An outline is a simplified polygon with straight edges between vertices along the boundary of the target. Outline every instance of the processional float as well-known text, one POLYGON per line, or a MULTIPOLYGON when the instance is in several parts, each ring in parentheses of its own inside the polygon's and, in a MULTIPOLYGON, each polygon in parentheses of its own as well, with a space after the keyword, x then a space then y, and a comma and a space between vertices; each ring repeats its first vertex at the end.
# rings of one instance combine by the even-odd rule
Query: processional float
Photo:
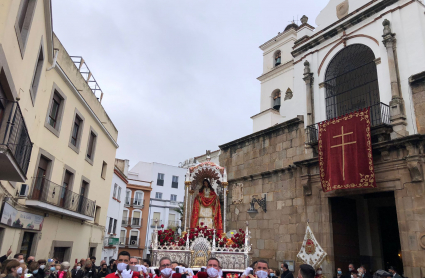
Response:
POLYGON ((169 257, 173 261, 183 263, 195 270, 207 265, 207 261, 210 257, 219 258, 223 272, 243 272, 251 263, 251 254, 250 233, 247 222, 245 230, 231 231, 226 231, 226 212, 227 202, 226 197, 228 184, 226 169, 211 162, 207 151, 207 161, 188 168, 185 178, 184 228, 180 236, 174 231, 165 229, 162 224, 159 230, 156 222, 152 237, 151 253, 153 266, 159 266, 159 260, 163 257, 169 257))

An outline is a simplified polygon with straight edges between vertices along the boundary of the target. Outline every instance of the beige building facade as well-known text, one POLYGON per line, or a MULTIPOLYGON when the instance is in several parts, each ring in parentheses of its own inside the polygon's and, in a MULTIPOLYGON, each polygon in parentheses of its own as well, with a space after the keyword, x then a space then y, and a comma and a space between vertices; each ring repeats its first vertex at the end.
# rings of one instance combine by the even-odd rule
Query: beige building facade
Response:
POLYGON ((91 72, 82 71, 87 68, 83 59, 70 56, 52 30, 52 8, 50 0, 24 0, 18 1, 6 0, 1 2, 0 17, 0 168, 2 211, 0 229, 0 253, 4 255, 11 246, 13 253, 23 253, 27 256, 34 255, 39 259, 55 257, 62 261, 71 261, 93 255, 101 257, 106 217, 115 159, 118 131, 100 103, 103 96, 91 72))

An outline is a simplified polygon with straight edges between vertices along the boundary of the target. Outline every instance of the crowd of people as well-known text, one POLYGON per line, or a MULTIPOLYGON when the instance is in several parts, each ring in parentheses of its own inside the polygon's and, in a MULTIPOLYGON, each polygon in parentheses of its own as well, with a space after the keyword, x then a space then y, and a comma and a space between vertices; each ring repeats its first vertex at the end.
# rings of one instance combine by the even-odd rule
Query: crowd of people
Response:
MULTIPOLYGON (((47 260, 43 259, 36 260, 34 256, 28 256, 24 262, 24 255, 19 253, 8 259, 12 252, 10 248, 5 256, 0 257, 0 261, 2 270, 1 274, 2 278, 112 278, 227 278, 222 269, 219 260, 215 258, 211 258, 207 261, 207 265, 203 267, 196 273, 185 264, 174 261, 167 257, 161 258, 159 264, 159 268, 152 268, 149 260, 131 257, 129 253, 125 251, 119 253, 117 260, 111 259, 108 264, 103 259, 97 267, 96 262, 96 257, 92 256, 86 259, 82 259, 71 267, 70 261, 59 262, 57 258, 52 258, 47 260)), ((300 265, 298 271, 293 274, 286 263, 282 264, 280 269, 275 269, 269 268, 268 262, 264 260, 257 260, 240 275, 231 274, 231 278, 294 278, 294 274, 299 278, 324 278, 321 268, 315 269, 307 264, 300 265)), ((342 269, 338 267, 337 274, 337 278, 372 278, 372 275, 368 272, 364 266, 356 269, 353 264, 349 264, 347 273, 343 273, 342 269)), ((383 277, 402 278, 392 266, 388 271, 380 270, 375 273, 376 276, 383 277)))

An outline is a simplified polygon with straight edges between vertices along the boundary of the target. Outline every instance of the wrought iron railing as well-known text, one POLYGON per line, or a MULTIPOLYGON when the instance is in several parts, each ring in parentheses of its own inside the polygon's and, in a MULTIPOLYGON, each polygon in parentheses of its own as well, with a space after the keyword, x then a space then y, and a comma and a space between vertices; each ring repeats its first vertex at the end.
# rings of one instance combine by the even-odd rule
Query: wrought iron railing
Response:
MULTIPOLYGON (((388 104, 380 103, 370 107, 371 125, 371 127, 380 126, 378 125, 386 124, 390 125, 390 112, 388 104)), ((318 141, 318 123, 306 127, 306 143, 309 144, 316 144, 318 141)))
POLYGON ((180 221, 169 220, 168 223, 168 228, 172 227, 176 227, 180 226, 180 221))
POLYGON ((142 219, 140 218, 132 218, 131 221, 131 226, 140 226, 141 228, 142 224, 142 219))
POLYGON ((0 127, 6 124, 5 129, 0 129, 4 132, 0 138, 0 145, 4 145, 10 150, 19 166, 24 174, 26 175, 28 168, 32 149, 33 145, 30 139, 28 131, 19 105, 17 101, 12 101, 5 99, 0 99, 1 104, 4 108, 4 113, 2 122, 0 122, 0 127))
POLYGON ((133 198, 125 197, 125 201, 124 205, 128 207, 130 206, 139 207, 144 207, 144 199, 140 198, 133 198))
POLYGON ((27 198, 30 200, 36 200, 40 201, 62 208, 78 213, 91 217, 94 217, 96 206, 95 202, 83 196, 65 188, 48 180, 43 177, 34 177, 33 180, 33 184, 30 196, 27 198))
POLYGON ((158 228, 161 228, 162 222, 162 220, 157 220, 156 224, 155 221, 157 219, 151 219, 150 223, 151 227, 155 227, 158 226, 158 228))
POLYGON ((126 218, 122 218, 122 226, 128 226, 129 224, 129 219, 127 216, 126 218))

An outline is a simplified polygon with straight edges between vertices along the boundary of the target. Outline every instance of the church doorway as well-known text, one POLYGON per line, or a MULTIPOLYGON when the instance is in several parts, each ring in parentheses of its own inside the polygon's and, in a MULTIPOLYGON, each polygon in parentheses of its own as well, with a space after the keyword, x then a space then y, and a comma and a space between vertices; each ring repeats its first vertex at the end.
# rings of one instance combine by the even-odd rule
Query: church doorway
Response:
POLYGON ((348 264, 353 263, 357 269, 360 265, 364 265, 368 271, 382 269, 387 269, 391 266, 397 268, 399 273, 403 273, 403 267, 401 255, 401 248, 395 201, 394 192, 386 192, 382 193, 376 193, 330 198, 331 211, 333 235, 333 241, 335 264, 335 270, 340 267, 344 272, 348 271, 348 264))

